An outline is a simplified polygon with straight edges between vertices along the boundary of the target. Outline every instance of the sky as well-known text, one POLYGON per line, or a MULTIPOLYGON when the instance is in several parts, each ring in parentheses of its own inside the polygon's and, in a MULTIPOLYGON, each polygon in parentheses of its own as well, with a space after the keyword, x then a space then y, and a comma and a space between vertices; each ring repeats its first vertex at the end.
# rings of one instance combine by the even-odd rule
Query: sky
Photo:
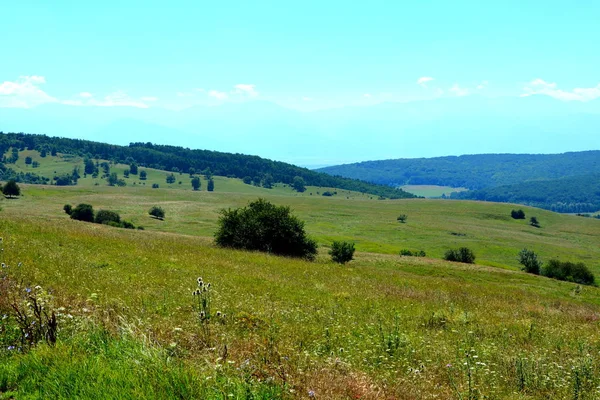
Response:
POLYGON ((40 103, 56 101, 74 105, 91 105, 176 108, 260 99, 301 110, 374 104, 385 101, 406 101, 477 94, 489 96, 521 96, 538 92, 569 101, 585 101, 600 96, 600 23, 600 2, 593 0, 561 1, 379 1, 359 2, 337 1, 115 1, 89 2, 59 0, 47 1, 20 0, 0 2, 3 33, 0 38, 0 106, 32 107, 40 103))
MULTIPOLYGON (((477 96, 515 99, 535 95, 546 96, 564 103, 587 103, 600 98, 600 0, 549 1, 470 1, 322 1, 195 1, 109 0, 97 1, 51 0, 0 1, 2 32, 0 36, 0 110, 33 109, 49 103, 86 108, 86 112, 104 107, 126 110, 147 109, 185 110, 197 106, 215 106, 260 101, 303 112, 370 106, 391 102, 402 103, 441 99, 448 100, 477 96)), ((445 155, 441 149, 433 154, 445 155)))

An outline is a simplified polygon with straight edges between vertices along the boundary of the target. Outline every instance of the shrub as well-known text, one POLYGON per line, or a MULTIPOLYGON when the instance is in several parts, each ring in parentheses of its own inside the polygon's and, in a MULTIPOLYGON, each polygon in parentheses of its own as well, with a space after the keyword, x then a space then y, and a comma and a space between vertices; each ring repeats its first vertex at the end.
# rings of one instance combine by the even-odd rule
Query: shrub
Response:
POLYGON ((164 219, 165 215, 165 211, 160 207, 156 206, 153 206, 149 211, 149 215, 150 215, 158 219, 164 219))
POLYGON ((135 229, 135 227, 133 223, 123 220, 125 221, 121 221, 121 227, 127 229, 135 229))
POLYGON ((341 264, 345 264, 353 259, 353 255, 355 251, 355 244, 351 242, 347 242, 333 241, 331 249, 329 252, 333 261, 341 264))
POLYGON ((155 188, 159 188, 159 184, 155 183, 153 183, 152 186, 153 190, 155 188))
POLYGON ((511 217, 514 219, 525 219, 525 214, 523 210, 519 209, 520 210, 512 210, 511 213, 511 217))
POLYGON ((466 247, 462 247, 456 250, 452 249, 447 251, 444 256, 444 259, 448 261, 467 263, 472 264, 475 260, 475 256, 472 250, 466 247))
POLYGON ((92 205, 82 203, 76 206, 72 211, 70 215, 72 219, 88 222, 94 222, 94 213, 92 205))
POLYGON ((526 272, 538 275, 540 274, 540 270, 542 263, 538 259, 536 253, 530 250, 526 249, 522 249, 519 253, 518 257, 519 259, 519 263, 523 266, 522 270, 526 272))
POLYGON ((402 249, 400 252, 400 255, 403 256, 426 257, 426 253, 422 250, 416 251, 414 252, 410 250, 406 249, 402 249))
POLYGON ((222 210, 218 223, 218 228, 215 234, 215 241, 218 246, 250 250, 256 250, 281 255, 306 258, 312 260, 317 252, 317 245, 315 241, 307 237, 304 230, 304 223, 292 215, 289 207, 281 206, 276 206, 263 199, 259 199, 242 208, 222 210))
POLYGON ((592 272, 588 269, 586 265, 582 263, 564 262, 554 259, 548 261, 541 271, 542 275, 559 280, 573 282, 588 285, 593 285, 595 281, 595 278, 592 272))
POLYGON ((63 206, 63 210, 64 210, 66 214, 71 215, 72 211, 72 206, 70 204, 66 204, 63 206))
POLYGON ((401 214, 401 215, 397 217, 397 221, 401 223, 405 223, 407 219, 407 215, 405 214, 401 214))
POLYGON ((110 222, 114 222, 118 224, 120 223, 120 218, 119 214, 113 211, 105 210, 101 210, 96 213, 95 220, 95 222, 99 224, 107 224, 110 222))
POLYGON ((330 197, 334 195, 333 193, 329 191, 326 191, 322 193, 322 196, 330 197))

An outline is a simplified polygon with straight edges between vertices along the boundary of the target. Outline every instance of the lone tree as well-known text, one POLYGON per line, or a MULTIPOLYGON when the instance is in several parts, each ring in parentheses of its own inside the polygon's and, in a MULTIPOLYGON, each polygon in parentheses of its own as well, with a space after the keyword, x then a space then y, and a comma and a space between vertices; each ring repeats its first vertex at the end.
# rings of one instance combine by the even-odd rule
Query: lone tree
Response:
POLYGON ((149 215, 150 215, 158 219, 163 220, 165 216, 165 212, 161 207, 157 206, 153 206, 149 211, 149 215))
POLYGON ((167 175, 166 179, 166 183, 169 184, 175 183, 176 179, 176 178, 172 172, 171 174, 167 175))
POLYGON ((295 176, 293 179, 293 181, 292 186, 294 190, 300 193, 306 191, 305 182, 303 178, 299 176, 295 176))
POLYGON ((523 266, 521 269, 526 272, 534 274, 539 275, 540 273, 542 262, 538 260, 536 253, 532 251, 525 248, 520 251, 518 257, 519 263, 523 266))
POLYGON ((214 191, 214 181, 211 177, 211 180, 210 178, 207 184, 207 191, 212 192, 214 191))
POLYGON ((262 181, 262 185, 264 188, 271 189, 273 186, 274 181, 272 175, 268 173, 264 175, 262 181))
POLYGON ((407 219, 407 215, 405 214, 401 214, 401 215, 397 217, 397 221, 399 221, 401 223, 405 223, 407 219))
POLYGON ((21 190, 19 186, 16 182, 15 180, 10 180, 2 187, 2 191, 4 195, 9 197, 10 199, 14 196, 20 196, 21 192, 21 190))
POLYGON ((28 156, 25 159, 25 164, 29 165, 32 164, 33 160, 32 161, 32 157, 28 156))
POLYGON ((191 183, 192 186, 194 191, 195 191, 199 190, 201 186, 201 182, 199 177, 195 176, 197 177, 192 178, 191 183))
POLYGON ((530 220, 530 224, 531 226, 539 228, 540 226, 539 222, 536 217, 531 217, 530 220))
POLYGON ((83 203, 76 206, 71 212, 70 217, 75 220, 78 220, 88 222, 94 222, 94 211, 91 205, 83 203))
POLYGON ((218 246, 249 250, 256 250, 280 255, 303 258, 313 260, 317 253, 317 245, 315 241, 307 237, 304 228, 304 223, 292 215, 289 207, 275 205, 263 199, 259 199, 242 208, 222 210, 218 223, 218 228, 215 234, 215 241, 218 246))
POLYGON ((142 170, 139 175, 139 179, 142 180, 146 180, 147 178, 147 172, 144 170, 142 170))
POLYGON ((333 261, 341 264, 345 264, 353 259, 353 255, 355 251, 355 244, 351 242, 339 241, 333 241, 331 249, 329 252, 333 261))

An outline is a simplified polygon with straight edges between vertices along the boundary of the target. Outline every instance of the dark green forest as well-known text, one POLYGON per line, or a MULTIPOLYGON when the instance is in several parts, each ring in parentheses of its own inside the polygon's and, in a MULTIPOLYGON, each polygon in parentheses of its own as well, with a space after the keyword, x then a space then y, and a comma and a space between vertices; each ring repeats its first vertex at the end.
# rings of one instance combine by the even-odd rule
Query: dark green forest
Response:
POLYGON ((543 181, 526 182, 518 184, 501 186, 479 190, 457 193, 453 193, 451 197, 457 199, 467 199, 524 204, 563 213, 577 213, 594 212, 600 210, 600 174, 590 174, 582 176, 543 181))
MULTIPOLYGON (((302 177, 306 185, 338 188, 371 194, 389 199, 412 198, 416 196, 389 186, 368 183, 360 180, 328 175, 282 162, 274 161, 255 156, 204 150, 198 150, 174 146, 160 145, 149 143, 131 143, 128 147, 84 140, 53 137, 35 134, 13 133, 0 133, 0 154, 5 154, 11 149, 26 150, 36 150, 50 154, 68 154, 97 159, 102 159, 129 164, 135 162, 139 166, 171 171, 175 170, 188 173, 192 169, 199 172, 208 169, 215 175, 225 176, 243 179, 247 177, 259 179, 268 176, 274 181, 292 185, 295 177, 302 177)), ((10 166, 12 156, 4 157, 0 166, 0 180, 14 179, 19 182, 30 183, 48 183, 48 177, 42 177, 35 174, 16 173, 10 166)))
POLYGON ((453 156, 447 157, 372 161, 321 168, 318 171, 354 179, 358 179, 382 185, 396 186, 407 185, 433 185, 463 187, 474 190, 514 184, 531 181, 551 180, 579 176, 585 174, 600 173, 600 150, 546 155, 522 154, 492 154, 453 156))

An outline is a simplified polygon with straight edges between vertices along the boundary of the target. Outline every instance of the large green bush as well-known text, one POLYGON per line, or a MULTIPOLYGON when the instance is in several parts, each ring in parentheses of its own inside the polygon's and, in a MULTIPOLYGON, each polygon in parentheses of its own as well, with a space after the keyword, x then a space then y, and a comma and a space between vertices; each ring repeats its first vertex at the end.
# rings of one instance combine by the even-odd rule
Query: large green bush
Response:
POLYGON ((595 278, 592 272, 588 269, 586 265, 582 263, 562 262, 556 259, 549 260, 541 270, 542 275, 559 280, 573 282, 588 285, 593 285, 595 282, 595 278))
POLYGON ((94 222, 94 211, 92 205, 82 203, 76 206, 71 212, 70 217, 73 219, 88 222, 94 222))
POLYGON ((109 222, 113 222, 117 224, 117 225, 120 224, 120 218, 119 214, 113 211, 105 210, 101 210, 96 213, 95 220, 95 222, 101 224, 108 224, 109 222))
POLYGON ((219 246, 250 250, 257 250, 280 255, 305 258, 312 260, 317 253, 317 245, 315 241, 307 237, 304 228, 304 223, 292 215, 289 207, 274 205, 263 199, 259 199, 242 208, 222 210, 218 223, 218 229, 215 235, 215 241, 219 246))
POLYGON ((457 249, 452 249, 447 251, 444 256, 444 259, 448 261, 458 262, 465 263, 473 264, 475 260, 475 255, 471 249, 464 247, 457 249))

